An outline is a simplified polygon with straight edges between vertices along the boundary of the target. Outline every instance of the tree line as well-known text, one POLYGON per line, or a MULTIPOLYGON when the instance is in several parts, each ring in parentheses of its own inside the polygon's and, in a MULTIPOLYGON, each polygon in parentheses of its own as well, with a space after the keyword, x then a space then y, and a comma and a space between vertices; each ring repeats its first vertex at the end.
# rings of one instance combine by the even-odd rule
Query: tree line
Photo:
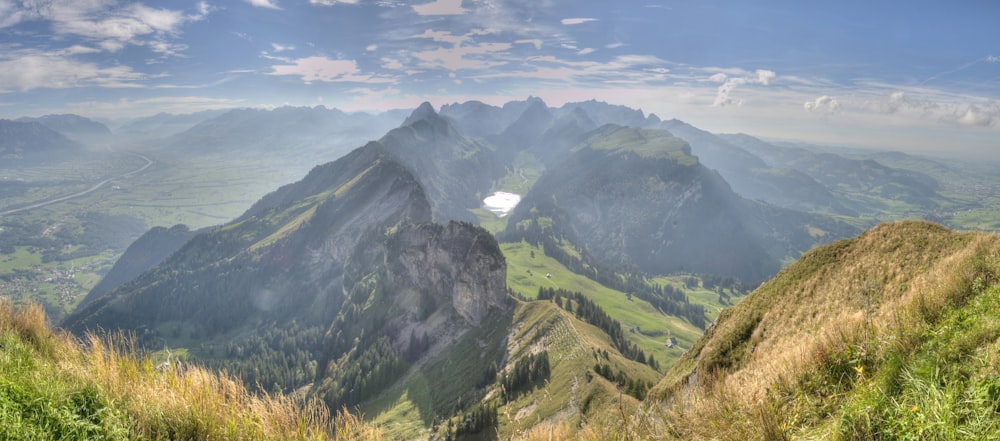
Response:
POLYGON ((576 247, 574 249, 579 256, 570 253, 563 247, 563 243, 568 243, 563 235, 554 227, 541 227, 536 219, 529 219, 498 234, 498 240, 504 242, 525 241, 532 245, 541 247, 545 255, 554 259, 575 273, 580 274, 605 286, 637 297, 648 302, 665 314, 684 318, 697 327, 704 329, 707 324, 704 306, 690 303, 685 293, 669 285, 665 286, 650 282, 650 277, 633 267, 625 267, 613 268, 600 262, 584 250, 576 247))
POLYGON ((610 337, 613 345, 622 355, 629 359, 645 364, 658 371, 660 366, 657 360, 651 355, 647 355, 637 346, 626 339, 621 323, 609 316, 602 308, 579 292, 573 292, 562 289, 539 287, 537 298, 541 300, 550 300, 560 307, 575 314, 577 318, 598 327, 610 337))

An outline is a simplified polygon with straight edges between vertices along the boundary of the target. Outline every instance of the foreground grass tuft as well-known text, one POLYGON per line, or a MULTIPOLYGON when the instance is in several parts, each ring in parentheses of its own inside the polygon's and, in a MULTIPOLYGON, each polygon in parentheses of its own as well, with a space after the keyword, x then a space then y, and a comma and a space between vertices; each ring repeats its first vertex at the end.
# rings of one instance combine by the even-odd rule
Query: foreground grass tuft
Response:
POLYGON ((174 364, 156 366, 124 337, 112 335, 104 338, 90 334, 80 343, 69 335, 48 329, 42 307, 32 304, 16 309, 7 302, 0 302, 0 439, 16 440, 381 440, 381 431, 345 411, 334 414, 318 402, 302 403, 288 396, 254 396, 239 382, 223 374, 217 374, 198 367, 174 364))
POLYGON ((656 391, 665 402, 663 412, 656 417, 673 439, 741 439, 930 440, 994 439, 1000 426, 1000 236, 951 232, 930 223, 903 222, 879 226, 855 238, 819 248, 807 254, 725 314, 696 347, 694 356, 683 359, 667 377, 670 383, 656 391))

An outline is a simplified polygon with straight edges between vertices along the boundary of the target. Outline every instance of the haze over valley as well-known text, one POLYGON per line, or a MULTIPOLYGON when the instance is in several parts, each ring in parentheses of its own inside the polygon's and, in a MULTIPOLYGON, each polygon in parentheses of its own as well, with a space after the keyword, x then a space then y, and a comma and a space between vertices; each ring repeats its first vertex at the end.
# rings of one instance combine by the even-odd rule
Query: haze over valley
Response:
POLYGON ((869 5, 698 4, 439 0, 418 5, 397 2, 254 0, 219 2, 0 2, 0 309, 0 377, 12 386, 0 391, 0 427, 23 440, 74 432, 88 439, 633 439, 870 439, 983 437, 1000 428, 996 374, 1000 278, 999 60, 995 53, 997 7, 982 4, 918 5, 903 12, 869 5), (932 40, 924 30, 930 23, 948 28, 932 40))

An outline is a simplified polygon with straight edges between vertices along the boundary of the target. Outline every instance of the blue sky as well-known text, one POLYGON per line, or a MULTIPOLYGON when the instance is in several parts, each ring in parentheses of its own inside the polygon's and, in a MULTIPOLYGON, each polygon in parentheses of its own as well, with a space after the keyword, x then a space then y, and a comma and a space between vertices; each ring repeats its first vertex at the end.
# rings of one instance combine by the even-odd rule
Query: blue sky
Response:
POLYGON ((534 94, 552 105, 595 98, 690 122, 706 130, 947 154, 1000 156, 1000 1, 695 1, 463 0, 407 1, 385 0, 230 0, 226 1, 0 0, 0 118, 72 112, 96 118, 126 118, 162 112, 182 113, 213 108, 320 104, 352 111, 412 107, 426 100, 437 105, 474 99, 496 104, 534 94))

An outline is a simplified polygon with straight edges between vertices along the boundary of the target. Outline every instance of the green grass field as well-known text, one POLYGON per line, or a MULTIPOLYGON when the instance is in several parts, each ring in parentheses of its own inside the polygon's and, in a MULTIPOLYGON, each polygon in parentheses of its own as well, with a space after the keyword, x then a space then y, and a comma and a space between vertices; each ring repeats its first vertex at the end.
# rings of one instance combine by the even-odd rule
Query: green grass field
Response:
MULTIPOLYGON (((685 348, 689 348, 704 332, 683 319, 662 314, 646 301, 633 297, 630 301, 624 293, 611 289, 581 275, 574 273, 552 258, 545 256, 541 249, 525 242, 500 244, 508 264, 507 286, 529 298, 534 298, 539 287, 558 288, 580 292, 596 303, 627 330, 631 328, 639 328, 641 332, 627 332, 626 336, 646 353, 654 356, 660 363, 663 369, 669 368, 683 352, 685 348), (665 344, 667 338, 672 336, 677 340, 679 347, 667 348, 665 344)), ((711 296, 701 300, 708 303, 711 296)), ((691 301, 696 303, 696 298, 692 296, 691 301)))

